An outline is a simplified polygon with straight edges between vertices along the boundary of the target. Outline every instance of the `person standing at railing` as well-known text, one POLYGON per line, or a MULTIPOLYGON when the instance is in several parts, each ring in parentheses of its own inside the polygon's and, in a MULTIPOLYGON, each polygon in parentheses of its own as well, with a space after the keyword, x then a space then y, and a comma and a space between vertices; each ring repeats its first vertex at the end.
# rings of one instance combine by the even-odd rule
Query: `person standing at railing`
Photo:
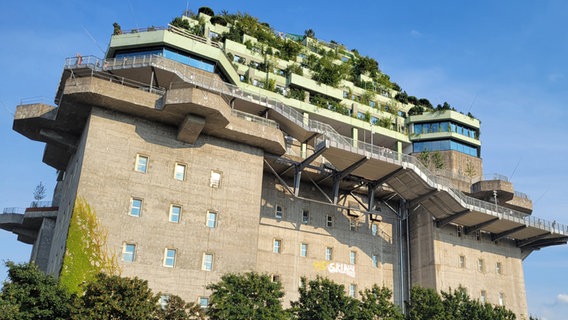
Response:
POLYGON ((76 56, 76 64, 78 65, 82 64, 82 58, 81 54, 77 53, 76 56))

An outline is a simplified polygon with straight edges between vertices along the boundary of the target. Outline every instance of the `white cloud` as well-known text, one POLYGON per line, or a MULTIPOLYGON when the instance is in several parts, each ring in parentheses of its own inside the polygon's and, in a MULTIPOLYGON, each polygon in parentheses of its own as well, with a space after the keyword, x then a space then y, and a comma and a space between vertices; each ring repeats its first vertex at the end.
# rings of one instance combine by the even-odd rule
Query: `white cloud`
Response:
POLYGON ((568 294, 558 294, 557 299, 557 301, 564 304, 568 304, 568 294))
POLYGON ((412 35, 410 36, 417 38, 422 36, 422 33, 418 32, 420 31, 415 30, 411 30, 410 34, 412 35))

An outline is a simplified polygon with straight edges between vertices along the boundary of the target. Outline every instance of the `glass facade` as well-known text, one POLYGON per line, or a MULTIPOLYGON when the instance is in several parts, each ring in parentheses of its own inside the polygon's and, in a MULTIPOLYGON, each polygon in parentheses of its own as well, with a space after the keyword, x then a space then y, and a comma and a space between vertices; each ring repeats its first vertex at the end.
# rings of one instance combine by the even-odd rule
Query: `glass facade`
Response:
POLYGON ((434 140, 432 141, 421 141, 413 143, 413 152, 417 153, 427 151, 446 151, 451 150, 461 152, 472 156, 479 157, 479 153, 478 148, 459 142, 451 140, 434 140))
POLYGON ((163 56, 163 57, 177 61, 209 72, 214 72, 215 67, 214 63, 191 56, 185 53, 179 52, 166 48, 157 48, 157 49, 134 52, 117 53, 114 58, 126 58, 138 56, 153 55, 163 56))
POLYGON ((465 126, 457 123, 446 121, 441 122, 435 122, 415 123, 413 132, 416 134, 434 133, 441 132, 451 132, 459 134, 474 139, 478 139, 478 130, 471 128, 465 126))

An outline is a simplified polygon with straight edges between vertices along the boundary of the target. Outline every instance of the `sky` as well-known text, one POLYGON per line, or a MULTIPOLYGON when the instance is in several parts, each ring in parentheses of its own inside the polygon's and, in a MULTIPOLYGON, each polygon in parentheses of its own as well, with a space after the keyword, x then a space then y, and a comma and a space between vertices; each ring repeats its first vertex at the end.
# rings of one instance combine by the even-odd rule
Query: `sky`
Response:
MULTIPOLYGON (((196 12, 199 7, 208 6, 215 11, 246 12, 269 24, 277 31, 300 34, 311 28, 318 39, 337 42, 378 60, 380 68, 410 95, 428 99, 435 105, 446 101, 459 111, 470 112, 482 121, 481 134, 484 176, 490 178, 496 173, 508 176, 516 189, 529 195, 533 202, 534 216, 568 225, 566 186, 568 179, 567 117, 568 85, 568 0, 487 0, 465 1, 441 0, 303 1, 291 0, 282 2, 262 1, 160 1, 132 0, 110 1, 33 0, 28 1, 3 1, 0 5, 0 69, 2 80, 0 87, 0 176, 0 208, 25 207, 33 200, 33 191, 40 181, 47 186, 49 198, 55 185, 56 171, 41 162, 44 144, 30 140, 12 130, 13 114, 18 103, 41 102, 52 104, 65 58, 79 54, 103 57, 109 43, 113 22, 117 22, 125 29, 164 26, 187 8, 196 12)), ((523 262, 529 312, 543 320, 565 319, 568 312, 568 245, 545 248, 532 254, 523 262)), ((0 260, 28 261, 31 246, 19 243, 13 234, 0 230, 0 260)), ((0 266, 0 280, 5 278, 6 269, 0 266)))

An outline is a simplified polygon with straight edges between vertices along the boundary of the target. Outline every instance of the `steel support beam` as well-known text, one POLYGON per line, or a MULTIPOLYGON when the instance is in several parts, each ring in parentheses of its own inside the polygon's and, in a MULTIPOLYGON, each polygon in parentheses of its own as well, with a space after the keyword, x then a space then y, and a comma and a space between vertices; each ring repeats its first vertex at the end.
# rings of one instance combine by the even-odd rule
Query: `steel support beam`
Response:
POLYGON ((496 241, 501 239, 509 235, 524 229, 526 228, 526 225, 522 225, 506 231, 496 234, 492 234, 491 239, 492 241, 496 241))
POLYGON ((544 238, 551 234, 549 233, 551 232, 547 232, 542 234, 523 240, 518 240, 517 242, 517 246, 522 248, 528 245, 544 238))
POLYGON ((294 170, 295 168, 294 177, 294 195, 298 197, 299 193, 301 178, 302 171, 309 165, 327 149, 326 147, 323 147, 313 152, 314 153, 305 159, 301 162, 295 165, 294 170))
POLYGON ((337 204, 339 193, 339 186, 342 179, 359 167, 371 158, 367 157, 365 157, 357 161, 345 169, 339 172, 338 172, 334 175, 333 186, 333 198, 334 204, 337 204))
POLYGON ((458 212, 457 213, 445 218, 436 221, 436 227, 439 228, 440 228, 461 217, 469 213, 470 211, 469 209, 465 209, 465 210, 458 212))
POLYGON ((427 199, 436 194, 440 190, 435 189, 414 199, 409 202, 408 207, 409 208, 413 208, 419 204, 423 201, 427 199))
POLYGON ((489 220, 470 227, 465 227, 464 230, 464 234, 467 235, 480 230, 485 227, 490 225, 495 222, 499 220, 499 218, 494 218, 489 220))

